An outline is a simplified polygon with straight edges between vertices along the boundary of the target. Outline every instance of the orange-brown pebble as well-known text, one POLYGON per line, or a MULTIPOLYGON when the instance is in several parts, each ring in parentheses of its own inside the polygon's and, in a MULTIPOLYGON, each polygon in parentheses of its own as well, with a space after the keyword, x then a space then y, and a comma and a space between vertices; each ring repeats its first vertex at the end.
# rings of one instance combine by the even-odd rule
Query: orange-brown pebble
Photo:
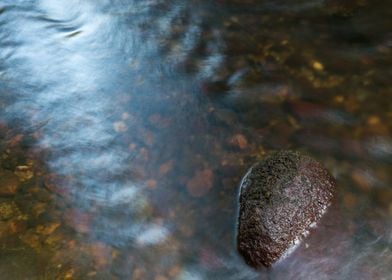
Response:
POLYGON ((5 237, 19 233, 20 233, 26 229, 26 224, 24 221, 20 221, 14 220, 13 221, 5 222, 0 222, 0 239, 5 237))
POLYGON ((181 272, 181 267, 177 265, 173 266, 172 266, 169 271, 168 274, 170 277, 172 279, 176 278, 181 272))
POLYGON ((0 171, 0 197, 3 196, 11 196, 15 195, 18 189, 19 183, 18 177, 16 175, 9 171, 0 171))
POLYGON ((191 195, 195 197, 199 197, 203 196, 208 193, 211 188, 212 188, 213 184, 214 175, 211 169, 206 169, 196 172, 195 175, 187 182, 186 186, 188 191, 191 195))
POLYGON ((158 128, 163 128, 167 127, 170 123, 170 119, 162 116, 158 114, 153 114, 155 115, 151 115, 148 119, 151 124, 158 128))
POLYGON ((365 191, 369 191, 371 187, 369 180, 366 177, 360 170, 354 170, 351 175, 351 176, 353 180, 361 189, 365 191))
POLYGON ((357 202, 357 197, 355 195, 348 193, 344 196, 344 202, 345 206, 351 209, 356 206, 357 202))
POLYGON ((324 66, 318 61, 313 61, 312 66, 315 70, 320 71, 324 70, 324 66))
POLYGON ((36 233, 44 235, 49 235, 53 233, 60 225, 60 223, 50 223, 52 224, 42 225, 38 225, 36 228, 36 233))
POLYGON ((136 144, 135 143, 131 143, 130 145, 129 143, 129 150, 132 151, 136 149, 136 144))
POLYGON ((90 231, 91 218, 89 214, 80 211, 75 209, 71 209, 73 210, 67 210, 64 215, 64 220, 66 224, 77 232, 80 233, 86 233, 90 231))
POLYGON ((371 116, 367 119, 367 123, 370 125, 375 125, 380 123, 380 118, 377 116, 371 116))
POLYGON ((174 163, 174 161, 172 160, 170 160, 166 162, 161 165, 159 169, 159 173, 161 176, 166 174, 172 170, 174 163))
POLYGON ((91 253, 93 257, 95 264, 95 268, 99 269, 105 267, 109 262, 111 258, 111 248, 106 245, 102 243, 96 243, 91 246, 91 253))
POLYGON ((334 97, 334 102, 339 103, 343 103, 344 101, 344 97, 340 95, 338 95, 334 97))
POLYGON ((8 224, 8 229, 11 234, 15 234, 20 232, 26 229, 26 223, 23 221, 10 221, 8 224))
POLYGON ((155 189, 157 185, 157 181, 153 179, 150 179, 146 181, 146 186, 151 189, 155 189))
POLYGON ((155 280, 167 280, 169 279, 164 276, 162 275, 157 275, 154 279, 155 280))
POLYGON ((12 138, 8 141, 8 145, 12 147, 13 146, 15 146, 19 144, 23 138, 24 136, 22 134, 18 134, 12 138))
POLYGON ((230 138, 229 143, 231 146, 236 147, 242 150, 248 147, 248 142, 244 135, 240 134, 237 134, 230 138))
POLYGON ((136 268, 133 272, 132 274, 132 278, 130 279, 135 280, 142 280, 144 275, 144 271, 140 268, 136 268))
POLYGON ((143 135, 144 141, 146 144, 146 145, 150 146, 154 144, 155 141, 153 133, 150 131, 145 130, 144 132, 143 130, 143 135))

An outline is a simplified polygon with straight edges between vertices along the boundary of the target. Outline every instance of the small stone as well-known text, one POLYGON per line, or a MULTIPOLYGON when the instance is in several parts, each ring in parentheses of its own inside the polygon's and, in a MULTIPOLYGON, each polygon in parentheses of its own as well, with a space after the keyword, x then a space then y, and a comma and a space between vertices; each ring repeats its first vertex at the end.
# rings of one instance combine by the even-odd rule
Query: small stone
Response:
POLYGON ((43 244, 41 243, 40 236, 34 233, 33 231, 29 230, 28 231, 24 233, 19 236, 20 240, 32 248, 38 251, 39 251, 43 248, 42 247, 43 244))
POLYGON ((241 182, 239 218, 237 240, 237 248, 248 264, 256 268, 260 268, 264 266, 270 266, 294 248, 303 239, 322 217, 331 203, 335 192, 335 181, 325 168, 319 163, 311 158, 292 151, 281 151, 268 156, 263 160, 251 167, 241 182))
POLYGON ((74 269, 70 269, 70 270, 66 272, 63 279, 67 280, 71 280, 75 278, 73 277, 75 272, 74 269))
POLYGON ((0 202, 0 220, 6 220, 10 219, 19 214, 19 211, 15 204, 12 202, 0 202))
POLYGON ((170 160, 166 162, 161 165, 159 169, 159 174, 162 176, 166 174, 171 171, 174 165, 174 161, 172 160, 170 160))
POLYGON ((312 66, 315 70, 320 71, 324 70, 324 66, 319 62, 318 61, 314 61, 312 64, 312 66))
POLYGON ((4 222, 0 221, 0 239, 6 237, 20 233, 26 229, 26 224, 24 221, 14 220, 10 220, 6 222, 4 222))
POLYGON ((111 260, 111 248, 103 243, 93 243, 90 248, 90 254, 94 261, 96 270, 97 269, 101 269, 108 265, 111 260))
POLYGON ((162 117, 161 115, 157 114, 152 114, 148 119, 151 124, 158 128, 163 128, 167 127, 170 123, 170 119, 168 118, 162 117))
POLYGON ((94 277, 98 274, 97 273, 96 271, 92 271, 87 273, 87 277, 94 277))
POLYGON ((0 197, 5 196, 11 196, 15 195, 18 189, 19 185, 19 181, 17 176, 13 173, 9 171, 0 171, 0 197))
POLYGON ((146 186, 150 189, 155 189, 157 185, 157 181, 153 179, 150 179, 146 181, 146 186))
POLYGON ((338 96, 335 96, 333 100, 335 101, 333 102, 339 103, 343 103, 344 101, 344 97, 340 95, 336 95, 338 96))
POLYGON ((301 120, 323 120, 328 113, 327 109, 321 105, 310 102, 298 100, 293 100, 295 101, 290 101, 289 100, 288 105, 291 111, 295 116, 301 120))
POLYGON ((157 275, 154 279, 155 280, 168 280, 165 276, 161 275, 157 275))
POLYGON ((130 116, 128 112, 123 112, 121 116, 121 119, 123 120, 127 120, 131 117, 130 116))
POLYGON ((64 216, 64 220, 65 224, 72 228, 74 230, 79 233, 87 233, 90 231, 91 221, 91 216, 88 214, 84 212, 80 211, 76 209, 70 209, 65 212, 64 216))
POLYGON ((357 197, 352 194, 348 193, 344 195, 343 201, 345 206, 350 209, 354 209, 357 203, 357 197))
POLYGON ((8 141, 8 145, 12 147, 19 145, 22 140, 24 137, 24 135, 20 134, 18 134, 16 135, 10 139, 8 141))
POLYGON ((247 140, 244 135, 240 134, 237 134, 230 138, 229 143, 231 146, 236 147, 242 150, 247 148, 248 144, 247 140))
POLYGON ((370 125, 376 125, 380 123, 380 118, 377 116, 371 116, 367 119, 367 123, 370 125))
POLYGON ((131 279, 134 280, 139 280, 143 279, 143 277, 145 273, 145 271, 144 270, 140 268, 135 268, 137 269, 133 269, 135 270, 133 271, 131 279))
POLYGON ((34 176, 34 174, 32 170, 31 166, 23 165, 19 165, 21 166, 17 166, 15 172, 16 176, 18 176, 20 181, 26 181, 30 179, 34 176))
POLYGON ((145 130, 141 132, 143 133, 142 134, 144 141, 144 143, 148 146, 152 146, 154 144, 155 140, 154 134, 151 131, 145 130))
POLYGON ((130 151, 134 151, 136 148, 137 147, 135 143, 131 143, 130 145, 129 143, 129 149, 130 151))
POLYGON ((353 180, 361 189, 365 191, 369 191, 372 187, 371 182, 368 177, 367 174, 360 170, 354 170, 351 175, 351 176, 353 180))
POLYGON ((125 132, 129 129, 128 128, 124 121, 118 121, 113 123, 113 127, 114 131, 118 133, 125 132))
POLYGON ((65 177, 57 175, 53 173, 54 174, 49 174, 44 176, 44 184, 47 189, 51 192, 62 197, 68 198, 70 196, 69 185, 69 179, 65 177))
POLYGON ((173 266, 169 269, 168 274, 170 277, 170 279, 175 279, 181 272, 181 267, 177 265, 173 266))
POLYGON ((45 235, 49 235, 53 233, 60 225, 60 223, 50 223, 52 224, 44 225, 38 225, 36 228, 36 233, 38 234, 45 235))
POLYGON ((208 193, 211 188, 212 188, 213 184, 214 175, 211 169, 206 169, 196 172, 195 175, 187 182, 186 186, 188 191, 191 195, 195 197, 199 197, 203 196, 208 193))

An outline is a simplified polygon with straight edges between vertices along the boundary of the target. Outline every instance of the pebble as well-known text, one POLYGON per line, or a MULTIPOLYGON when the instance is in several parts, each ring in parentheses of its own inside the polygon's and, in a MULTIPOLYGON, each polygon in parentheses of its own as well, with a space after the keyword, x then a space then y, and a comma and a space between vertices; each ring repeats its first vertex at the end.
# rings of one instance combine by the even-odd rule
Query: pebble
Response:
POLYGON ((9 171, 5 170, 0 170, 0 197, 5 196, 12 196, 16 194, 19 186, 19 181, 17 176, 13 173, 9 171))
POLYGON ((233 147, 239 148, 239 149, 243 150, 247 148, 248 146, 248 142, 244 135, 240 134, 237 134, 235 135, 229 139, 229 144, 233 147))
POLYGON ((120 133, 125 132, 129 129, 128 128, 125 122, 123 121, 118 121, 113 123, 113 128, 115 132, 120 133))
POLYGON ((159 173, 161 176, 165 175, 170 172, 173 168, 174 164, 174 161, 172 160, 170 160, 162 164, 159 168, 159 173))
POLYGON ((17 207, 14 202, 0 202, 0 220, 8 220, 18 215, 19 211, 19 210, 17 207))
POLYGON ((315 61, 312 63, 312 67, 316 70, 319 71, 323 71, 324 69, 324 68, 323 64, 319 63, 321 62, 315 61))
POLYGON ((210 169, 206 169, 196 172, 194 175, 187 183, 186 186, 189 193, 194 197, 201 197, 207 194, 209 191, 213 186, 214 175, 212 170, 210 169))
POLYGON ((153 179, 150 179, 146 181, 146 186, 150 189, 155 189, 157 185, 157 181, 153 179))
POLYGON ((64 217, 64 222, 70 227, 74 230, 79 233, 88 233, 90 230, 91 220, 91 216, 88 214, 84 212, 80 211, 76 209, 70 209, 65 212, 64 217))
POLYGON ((19 165, 21 166, 17 166, 15 172, 14 172, 19 178, 19 180, 23 182, 24 181, 31 180, 29 179, 33 178, 34 174, 31 166, 23 165, 19 165))

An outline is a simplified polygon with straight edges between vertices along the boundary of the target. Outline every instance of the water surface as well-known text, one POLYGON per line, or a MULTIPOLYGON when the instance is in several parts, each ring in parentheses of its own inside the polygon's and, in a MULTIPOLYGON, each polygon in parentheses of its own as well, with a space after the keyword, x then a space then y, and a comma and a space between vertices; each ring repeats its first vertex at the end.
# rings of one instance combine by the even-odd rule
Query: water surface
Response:
POLYGON ((221 0, 217 1, 118 0, 114 1, 4 1, 0 3, 0 273, 4 279, 373 279, 388 279, 392 273, 392 208, 391 169, 392 157, 391 30, 392 7, 388 1, 262 1, 221 0), (293 254, 270 269, 255 271, 247 266, 236 252, 235 237, 238 184, 248 168, 268 152, 280 149, 296 149, 317 158, 331 171, 338 183, 338 199, 325 222, 293 254))

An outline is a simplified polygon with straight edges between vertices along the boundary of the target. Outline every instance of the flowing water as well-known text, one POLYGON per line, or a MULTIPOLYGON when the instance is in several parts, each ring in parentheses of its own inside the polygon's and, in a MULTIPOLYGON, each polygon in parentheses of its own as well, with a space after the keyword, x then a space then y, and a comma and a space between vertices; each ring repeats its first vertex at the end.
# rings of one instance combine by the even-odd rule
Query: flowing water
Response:
POLYGON ((0 279, 185 279, 392 279, 392 99, 391 86, 392 6, 390 1, 338 0, 313 1, 199 0, 123 0, 107 1, 0 0, 0 279), (256 271, 247 266, 236 251, 235 242, 238 185, 245 171, 267 152, 281 149, 296 149, 318 158, 331 172, 338 182, 338 197, 335 205, 318 229, 292 254, 269 269, 256 271))

